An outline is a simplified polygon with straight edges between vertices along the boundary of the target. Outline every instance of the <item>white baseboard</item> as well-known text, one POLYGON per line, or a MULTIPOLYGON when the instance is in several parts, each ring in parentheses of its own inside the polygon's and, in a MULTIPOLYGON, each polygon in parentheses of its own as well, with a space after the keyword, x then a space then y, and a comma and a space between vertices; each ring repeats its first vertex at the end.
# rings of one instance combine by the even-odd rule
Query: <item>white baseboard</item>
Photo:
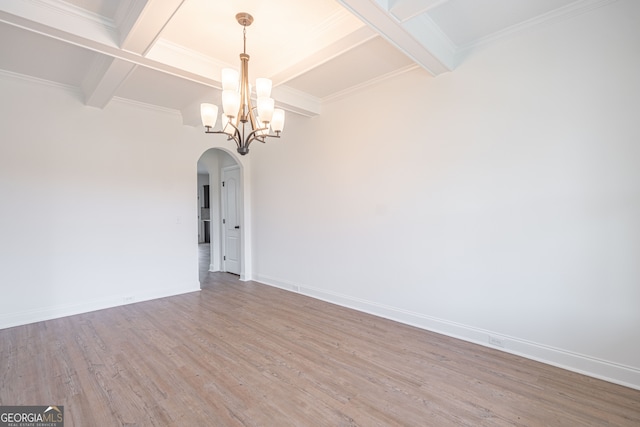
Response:
POLYGON ((188 286, 155 290, 148 292, 119 295, 99 300, 78 304, 54 306, 17 313, 12 313, 5 315, 0 315, 0 329, 12 327, 79 314, 145 301, 188 293, 201 290, 198 282, 195 286, 188 286))
POLYGON ((635 389, 640 390, 640 369, 627 366, 549 346, 495 333, 490 331, 461 324, 353 297, 306 286, 286 282, 262 275, 254 275, 254 280, 263 284, 298 293, 338 305, 448 336, 499 350, 561 368, 635 389))

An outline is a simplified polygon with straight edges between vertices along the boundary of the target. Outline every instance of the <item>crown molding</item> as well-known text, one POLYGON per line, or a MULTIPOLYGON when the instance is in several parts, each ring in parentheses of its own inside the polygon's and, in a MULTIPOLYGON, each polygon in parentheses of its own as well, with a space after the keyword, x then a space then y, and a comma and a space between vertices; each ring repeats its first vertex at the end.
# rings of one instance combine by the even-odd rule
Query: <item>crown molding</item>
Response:
POLYGON ((513 25, 503 30, 496 32, 472 42, 457 47, 456 55, 465 53, 466 51, 483 47, 499 40, 505 39, 536 28, 540 26, 552 24, 607 5, 618 0, 578 0, 563 7, 559 8, 526 21, 513 25))
POLYGON ((418 64, 411 64, 392 71, 361 83, 325 97, 321 100, 323 104, 337 101, 343 99, 367 88, 378 84, 386 80, 388 80, 416 69, 421 68, 418 64))
POLYGON ((0 69, 0 78, 7 80, 11 80, 15 81, 17 80, 32 84, 54 88, 64 90, 75 94, 82 95, 82 90, 78 87, 61 83, 43 79, 31 76, 0 69))
POLYGON ((110 46, 116 46, 118 32, 113 21, 100 15, 85 10, 60 0, 27 0, 23 1, 4 1, 0 7, 0 20, 16 26, 45 34, 47 33, 43 26, 70 34, 74 34, 91 41, 110 46))
MULTIPOLYGON (((31 84, 63 90, 79 96, 83 95, 81 88, 47 80, 8 71, 0 69, 0 79, 14 81, 20 81, 31 84)), ((181 113, 179 110, 163 107, 119 97, 112 97, 110 104, 114 102, 136 108, 170 115, 180 120, 182 119, 181 113)))
POLYGON ((420 16, 433 9, 451 0, 402 0, 400 1, 393 1, 391 5, 388 4, 383 7, 389 11, 393 16, 401 22, 405 22, 413 18, 420 16))
POLYGON ((142 102, 116 96, 112 98, 110 104, 114 103, 149 111, 160 113, 172 116, 178 120, 182 120, 182 116, 180 111, 178 110, 147 103, 142 102))
POLYGON ((67 2, 59 0, 28 0, 27 3, 31 3, 35 6, 43 9, 47 9, 55 13, 68 16, 78 20, 83 20, 115 30, 116 26, 113 20, 79 7, 67 2))
POLYGON ((216 85, 212 86, 218 89, 222 89, 220 78, 221 69, 226 67, 233 68, 235 66, 214 59, 201 53, 178 44, 171 42, 166 39, 161 38, 156 41, 153 47, 146 56, 146 58, 165 64, 188 71, 194 74, 199 75, 216 82, 216 85))

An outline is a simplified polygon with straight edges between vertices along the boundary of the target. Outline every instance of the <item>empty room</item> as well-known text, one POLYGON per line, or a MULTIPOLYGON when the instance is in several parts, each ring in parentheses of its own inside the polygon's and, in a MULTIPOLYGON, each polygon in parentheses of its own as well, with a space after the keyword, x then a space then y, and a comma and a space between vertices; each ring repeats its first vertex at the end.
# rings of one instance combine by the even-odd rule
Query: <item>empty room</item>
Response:
POLYGON ((628 0, 12 0, 0 4, 0 426, 45 420, 52 426, 640 426, 640 1, 628 0))

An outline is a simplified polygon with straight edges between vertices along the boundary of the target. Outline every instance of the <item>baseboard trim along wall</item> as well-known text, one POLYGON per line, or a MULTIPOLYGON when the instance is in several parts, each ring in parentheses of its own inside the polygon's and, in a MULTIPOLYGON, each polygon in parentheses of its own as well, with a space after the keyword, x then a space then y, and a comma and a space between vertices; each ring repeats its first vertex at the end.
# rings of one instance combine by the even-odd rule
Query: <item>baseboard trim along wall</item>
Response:
POLYGON ((16 313, 12 313, 5 315, 0 315, 0 329, 24 325, 37 322, 55 319, 109 308, 140 302, 183 294, 201 290, 199 281, 195 286, 187 286, 156 290, 140 293, 132 293, 124 295, 113 296, 109 298, 78 304, 56 306, 16 313))
POLYGON ((540 344, 513 337, 497 334, 493 332, 388 306, 373 302, 315 288, 286 282, 262 275, 255 275, 252 279, 263 284, 298 293, 331 303, 448 336, 492 348, 564 369, 632 388, 640 390, 640 370, 634 368, 540 344))

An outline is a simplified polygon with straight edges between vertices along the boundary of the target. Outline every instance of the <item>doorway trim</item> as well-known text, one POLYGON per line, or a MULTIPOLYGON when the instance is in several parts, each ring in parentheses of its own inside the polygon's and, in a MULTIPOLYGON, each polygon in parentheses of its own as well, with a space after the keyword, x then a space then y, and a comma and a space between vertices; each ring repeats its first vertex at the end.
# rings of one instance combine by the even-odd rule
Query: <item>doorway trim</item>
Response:
MULTIPOLYGON (((211 235, 210 250, 211 258, 209 271, 221 271, 223 267, 222 255, 223 251, 221 240, 222 236, 221 185, 223 168, 232 167, 238 168, 240 177, 239 200, 240 220, 241 224, 240 233, 240 281, 250 281, 252 276, 251 267, 251 243, 249 239, 251 219, 250 212, 250 191, 248 187, 249 179, 249 168, 246 160, 238 157, 233 151, 220 147, 211 147, 202 152, 196 163, 204 163, 209 173, 209 181, 211 192, 211 235), (230 156, 235 164, 228 163, 224 165, 218 153, 220 152, 230 156)), ((194 230, 197 239, 197 229, 194 230)))

